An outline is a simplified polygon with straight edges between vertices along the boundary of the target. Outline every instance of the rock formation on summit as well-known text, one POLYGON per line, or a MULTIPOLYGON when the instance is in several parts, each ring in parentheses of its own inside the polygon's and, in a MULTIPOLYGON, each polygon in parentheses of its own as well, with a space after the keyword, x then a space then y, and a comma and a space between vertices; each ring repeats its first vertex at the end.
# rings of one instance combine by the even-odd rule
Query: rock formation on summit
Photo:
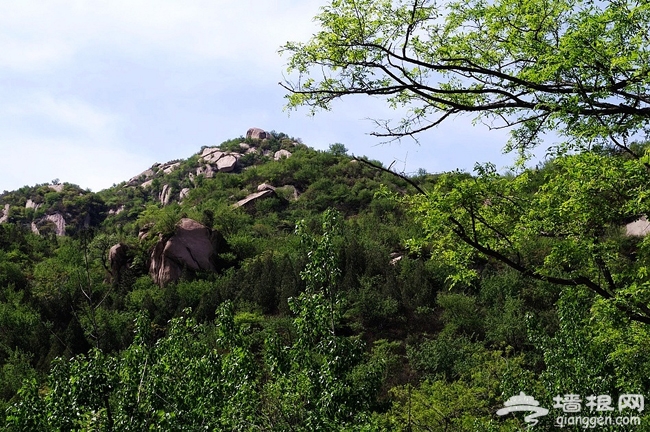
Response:
POLYGON ((246 134, 246 138, 259 140, 268 139, 272 138, 272 135, 268 132, 264 131, 263 129, 257 128, 249 128, 246 134))

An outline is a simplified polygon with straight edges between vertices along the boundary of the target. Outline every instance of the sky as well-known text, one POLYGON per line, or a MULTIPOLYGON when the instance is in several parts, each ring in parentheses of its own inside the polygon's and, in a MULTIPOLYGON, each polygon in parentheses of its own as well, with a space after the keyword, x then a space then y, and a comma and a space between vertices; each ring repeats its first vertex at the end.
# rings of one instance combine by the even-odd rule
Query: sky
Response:
POLYGON ((367 156, 408 174, 422 168, 431 173, 459 169, 471 171, 476 162, 494 161, 500 169, 512 163, 513 156, 501 154, 508 133, 471 125, 471 118, 458 118, 419 136, 419 144, 409 139, 387 144, 369 134, 374 127, 369 118, 399 118, 381 100, 362 96, 349 97, 335 103, 332 110, 309 116, 307 108, 289 112, 285 111, 285 90, 277 84, 285 78, 287 58, 277 52, 286 41, 305 41, 319 29, 313 19, 326 0, 96 0, 32 1, 0 2, 0 192, 57 180, 98 191, 131 178, 157 162, 190 157, 202 148, 244 135, 250 126, 283 132, 315 148, 326 149, 333 143, 343 143, 351 154, 367 156))

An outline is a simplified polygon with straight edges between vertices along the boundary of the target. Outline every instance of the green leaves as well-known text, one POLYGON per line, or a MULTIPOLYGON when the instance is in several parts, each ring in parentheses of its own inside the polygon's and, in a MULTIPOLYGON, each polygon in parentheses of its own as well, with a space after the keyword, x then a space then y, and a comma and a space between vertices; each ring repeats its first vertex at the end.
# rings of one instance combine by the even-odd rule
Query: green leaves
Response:
POLYGON ((629 149, 629 139, 644 130, 650 111, 648 99, 650 80, 650 42, 647 37, 647 23, 650 19, 650 9, 645 2, 620 1, 595 3, 576 0, 503 0, 487 2, 481 0, 436 2, 425 0, 375 1, 342 0, 330 2, 315 19, 322 29, 306 43, 287 43, 280 52, 289 54, 288 71, 296 73, 296 78, 281 84, 288 92, 288 107, 308 106, 313 114, 317 109, 329 109, 333 100, 349 95, 362 94, 381 97, 393 108, 407 107, 409 113, 394 125, 388 124, 374 135, 393 137, 410 136, 428 129, 458 113, 468 113, 493 127, 512 128, 512 137, 506 148, 524 151, 538 144, 544 132, 553 131, 567 138, 567 148, 580 148, 595 142, 608 142, 629 149))
POLYGON ((476 259, 482 257, 504 264, 532 278, 565 286, 583 285, 606 300, 610 300, 630 318, 650 323, 650 312, 647 308, 647 274, 642 263, 631 258, 629 247, 633 248, 635 254, 646 254, 646 241, 627 240, 621 235, 624 224, 650 211, 645 191, 650 180, 650 174, 639 160, 593 153, 583 153, 557 158, 542 171, 525 171, 516 176, 496 174, 490 166, 478 167, 478 177, 471 178, 455 173, 442 175, 431 193, 405 199, 424 233, 419 242, 412 239, 411 244, 430 247, 435 257, 448 265, 451 271, 449 279, 452 284, 467 283, 477 276, 476 259))

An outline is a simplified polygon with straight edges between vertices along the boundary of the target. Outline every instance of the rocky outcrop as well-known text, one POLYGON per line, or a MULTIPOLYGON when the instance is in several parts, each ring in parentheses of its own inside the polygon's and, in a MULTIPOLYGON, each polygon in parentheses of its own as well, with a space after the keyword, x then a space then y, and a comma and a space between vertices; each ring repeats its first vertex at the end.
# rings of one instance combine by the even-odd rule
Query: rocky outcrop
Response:
POLYGON ((211 164, 212 163, 216 163, 224 154, 225 153, 219 150, 221 149, 214 147, 210 147, 204 149, 201 155, 201 160, 202 160, 207 163, 211 164))
POLYGON ((289 158, 293 154, 288 151, 283 149, 280 150, 274 153, 274 160, 277 161, 283 158, 289 158))
POLYGON ((625 225, 626 236, 630 236, 643 237, 650 233, 650 223, 646 216, 642 216, 634 221, 625 225))
POLYGON ((144 182, 143 182, 140 186, 145 189, 151 186, 153 182, 153 180, 149 180, 144 182))
POLYGON ((10 205, 6 203, 3 210, 0 210, 0 223, 5 223, 8 221, 9 215, 10 205))
POLYGON ((108 213, 110 215, 117 215, 121 213, 125 210, 125 206, 123 205, 122 205, 116 209, 110 209, 108 213))
POLYGON ((169 174, 171 173, 179 167, 180 167, 180 162, 175 163, 167 164, 161 167, 162 170, 164 174, 169 174))
POLYGON ((162 205, 165 206, 169 204, 171 197, 172 190, 170 186, 166 184, 167 185, 164 185, 160 194, 159 198, 162 205))
POLYGON ((145 182, 153 177, 155 174, 152 168, 146 170, 138 175, 133 177, 127 182, 127 186, 136 186, 139 184, 144 187, 144 183, 141 184, 141 182, 145 182))
POLYGON ((124 272, 128 267, 128 246, 122 243, 118 243, 110 248, 108 255, 111 276, 111 280, 115 283, 119 283, 121 280, 124 272))
POLYGON ((174 234, 168 238, 161 237, 155 246, 151 255, 150 274, 156 284, 163 286, 171 282, 179 280, 185 271, 216 271, 215 258, 219 244, 218 238, 220 236, 195 220, 184 218, 177 224, 174 234))
POLYGON ((200 167, 197 171, 197 175, 202 174, 207 178, 211 178, 215 172, 230 172, 234 170, 238 160, 242 156, 238 153, 226 152, 221 151, 218 147, 208 147, 202 151, 200 160, 207 165, 200 167))
POLYGON ((212 165, 207 164, 196 169, 196 175, 202 175, 206 178, 213 178, 217 171, 212 165))
POLYGON ((246 134, 246 138, 251 139, 259 140, 268 139, 272 138, 272 135, 268 132, 264 131, 263 129, 257 128, 249 128, 246 134))
POLYGON ((64 188, 64 185, 62 184, 52 184, 54 185, 49 185, 48 187, 56 192, 62 192, 64 188))
POLYGON ((238 207, 242 207, 246 209, 252 208, 257 201, 268 198, 275 197, 276 195, 275 191, 266 189, 259 192, 248 195, 247 197, 239 201, 232 206, 236 208, 238 207))
POLYGON ((242 151, 246 151, 251 149, 251 146, 249 144, 245 143, 240 143, 239 146, 242 151))
POLYGON ((55 214, 48 215, 43 219, 53 223, 55 227, 55 232, 57 236, 65 236, 65 232, 66 224, 64 217, 59 213, 53 213, 55 214))
POLYGON ((30 208, 35 210, 39 210, 37 209, 42 206, 42 204, 38 204, 33 201, 30 199, 28 199, 26 203, 25 208, 30 208))

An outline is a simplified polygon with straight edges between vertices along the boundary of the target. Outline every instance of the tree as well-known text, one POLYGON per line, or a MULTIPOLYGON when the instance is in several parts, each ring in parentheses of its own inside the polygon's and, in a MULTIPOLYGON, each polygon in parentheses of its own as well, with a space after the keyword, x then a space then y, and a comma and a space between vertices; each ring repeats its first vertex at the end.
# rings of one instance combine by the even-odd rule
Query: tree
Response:
POLYGON ((633 320, 650 324, 650 275, 646 261, 650 248, 649 238, 636 238, 625 235, 623 225, 637 215, 650 213, 647 188, 650 172, 636 159, 586 152, 557 158, 542 171, 527 170, 516 176, 499 175, 493 166, 478 167, 479 175, 475 177, 453 173, 441 175, 433 189, 428 194, 409 197, 405 200, 422 231, 422 236, 410 242, 412 248, 426 246, 437 259, 449 265, 451 283, 466 284, 479 275, 481 268, 477 263, 486 258, 507 266, 533 279, 566 287, 583 286, 633 320))
POLYGON ((397 138, 416 134, 432 128, 451 117, 467 113, 492 128, 511 128, 511 138, 506 147, 523 152, 538 144, 546 131, 554 131, 565 137, 570 148, 580 148, 601 141, 639 157, 630 147, 631 141, 646 133, 650 110, 650 41, 646 26, 650 19, 650 3, 646 0, 619 0, 604 2, 573 0, 451 0, 439 3, 429 0, 333 0, 315 17, 322 29, 306 43, 288 42, 280 51, 289 54, 288 72, 298 72, 297 80, 279 83, 291 93, 287 95, 289 108, 305 105, 314 110, 330 108, 333 101, 347 95, 361 94, 386 98, 390 107, 408 107, 408 113, 398 124, 376 121, 380 129, 376 136, 397 138))

